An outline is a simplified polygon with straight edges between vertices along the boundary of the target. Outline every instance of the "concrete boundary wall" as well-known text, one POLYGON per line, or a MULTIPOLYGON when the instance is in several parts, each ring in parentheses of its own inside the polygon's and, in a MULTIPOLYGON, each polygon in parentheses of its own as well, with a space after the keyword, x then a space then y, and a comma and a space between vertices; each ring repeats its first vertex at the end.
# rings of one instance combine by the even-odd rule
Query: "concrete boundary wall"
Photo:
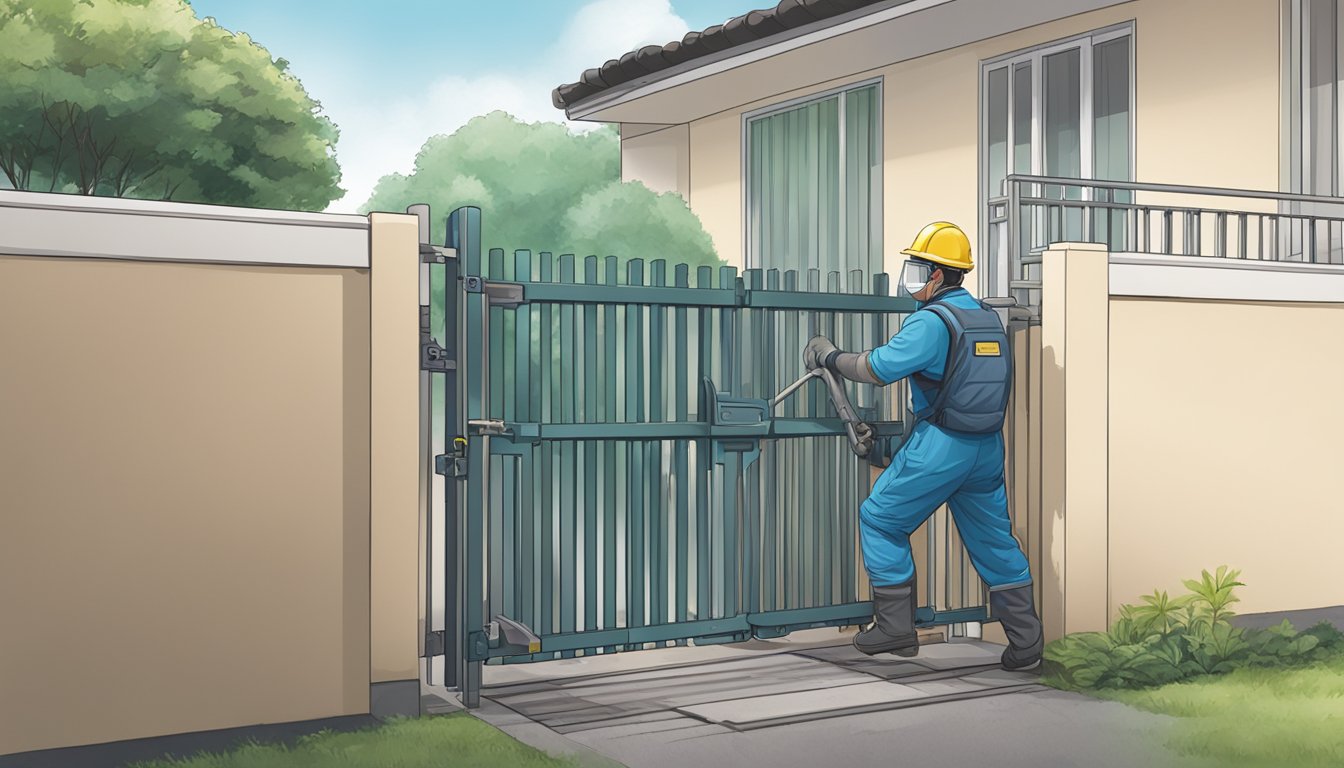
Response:
POLYGON ((417 571, 419 499, 418 225, 408 215, 337 216, 0 191, 0 754, 235 727, 362 714, 419 712, 417 571))
POLYGON ((1040 336, 1018 334, 1014 351, 1039 359, 1041 397, 1034 416, 1016 409, 1015 418, 1027 416, 1028 434, 1041 436, 1039 452, 1019 434, 1009 470, 1019 530, 1040 531, 1033 563, 1048 637, 1107 628, 1122 606, 1158 589, 1181 593, 1183 580, 1224 565, 1242 570, 1241 612, 1283 611, 1344 604, 1340 582, 1319 577, 1319 564, 1333 558, 1334 539, 1312 534, 1337 527, 1340 502, 1335 477, 1334 437, 1344 432, 1344 404, 1337 398, 1299 394, 1325 392, 1344 377, 1344 359, 1329 353, 1344 322, 1344 273, 1338 265, 1286 264, 1107 253, 1095 244, 1058 244, 1044 254, 1040 336))

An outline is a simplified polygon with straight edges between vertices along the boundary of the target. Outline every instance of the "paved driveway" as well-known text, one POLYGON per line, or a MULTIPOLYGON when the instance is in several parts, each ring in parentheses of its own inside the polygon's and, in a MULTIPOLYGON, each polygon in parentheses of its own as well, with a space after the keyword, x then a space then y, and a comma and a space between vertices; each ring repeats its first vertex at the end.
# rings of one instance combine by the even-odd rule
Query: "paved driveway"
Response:
POLYGON ((849 636, 820 630, 785 641, 703 649, 669 649, 609 657, 488 669, 480 717, 549 752, 575 754, 596 765, 611 759, 632 768, 831 766, 1090 766, 1197 766, 1197 762, 1177 760, 1161 746, 1170 719, 1040 686, 1031 674, 1007 673, 997 667, 1000 646, 972 639, 925 645, 917 658, 865 657, 849 647, 849 636))

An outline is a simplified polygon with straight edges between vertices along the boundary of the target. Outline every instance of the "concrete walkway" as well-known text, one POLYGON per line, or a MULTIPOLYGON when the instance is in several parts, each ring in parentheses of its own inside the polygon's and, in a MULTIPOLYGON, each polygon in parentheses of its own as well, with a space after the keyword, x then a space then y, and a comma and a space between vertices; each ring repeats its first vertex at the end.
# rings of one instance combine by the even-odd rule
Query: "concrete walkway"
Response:
POLYGON ((1199 765, 1177 760, 1160 746, 1171 719, 1040 686, 1032 674, 1003 672, 997 665, 1002 646, 965 639, 925 645, 916 659, 864 656, 851 649, 850 635, 821 629, 784 640, 707 648, 673 649, 488 669, 482 707, 475 713, 514 736, 554 754, 570 754, 591 765, 618 763, 635 768, 733 765, 749 767, 906 765, 1079 766, 1109 767, 1199 765))

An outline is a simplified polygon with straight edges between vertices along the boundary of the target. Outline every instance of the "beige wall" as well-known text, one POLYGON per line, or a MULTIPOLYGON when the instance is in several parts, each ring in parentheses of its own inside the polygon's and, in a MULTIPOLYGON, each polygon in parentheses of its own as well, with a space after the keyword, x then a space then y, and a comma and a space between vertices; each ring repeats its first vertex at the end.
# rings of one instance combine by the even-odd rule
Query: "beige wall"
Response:
POLYGON ((1155 589, 1182 591, 1181 581, 1223 564, 1243 570, 1242 613, 1344 604, 1344 588, 1328 567, 1337 559, 1341 518, 1338 435, 1344 434, 1344 404, 1334 394, 1344 377, 1344 357, 1331 353, 1344 322, 1344 305, 1114 298, 1111 302, 1110 496, 1111 610, 1155 589))
POLYGON ((342 217, 0 192, 0 482, 0 754, 231 727, 365 713, 380 707, 418 707, 418 256, 416 219, 406 216, 342 217), (82 234, 105 222, 116 243, 102 252, 82 234), (23 253, 19 241, 41 242, 44 253, 23 253), (229 249, 233 241, 256 244, 242 253, 229 249))
POLYGON ((1321 564, 1334 558, 1340 505, 1333 436, 1344 432, 1344 406, 1329 396, 1331 383, 1344 378, 1344 358, 1326 353, 1344 320, 1344 271, 1320 265, 1312 275, 1274 265, 1226 267, 1209 260, 1192 267, 1186 259, 1148 263, 1074 244, 1058 246, 1045 254, 1039 347, 1030 336, 1016 335, 1015 356, 1028 370, 1019 374, 1010 430, 1010 491, 1018 533, 1032 554, 1048 637, 1107 628, 1121 606, 1157 589, 1183 593, 1183 581, 1224 564, 1242 571, 1239 612, 1282 611, 1344 604, 1344 590, 1337 579, 1322 578, 1321 564), (1333 286, 1331 303, 1291 298, 1319 295, 1322 282, 1333 286), (1185 299, 1166 295, 1175 283, 1188 286, 1185 299), (1022 397, 1039 403, 1034 416, 1017 405, 1022 397), (1203 271, 1198 281, 1177 279, 1190 269, 1203 271), (1272 291, 1282 300, 1264 301, 1253 297, 1272 291), (1040 366, 1039 394, 1029 377, 1040 366), (1039 482, 1039 502, 1031 497, 1039 482))
POLYGON ((0 256, 0 475, 5 508, 0 525, 0 615, 5 617, 0 675, 0 753, 241 725, 368 711, 369 392, 368 273, 362 270, 236 267, 0 256))
POLYGON ((741 114, 843 84, 881 76, 884 90, 884 246, 889 271, 897 270, 901 251, 925 223, 942 218, 959 223, 978 244, 978 93, 980 61, 1125 21, 1135 20, 1136 177, 1143 181, 1272 190, 1278 188, 1279 68, 1279 5, 1267 0, 1138 0, 886 67, 803 88, 781 79, 777 96, 691 122, 690 201, 726 260, 742 265, 741 114))
POLYGON ((621 151, 621 176, 623 182, 640 181, 656 193, 672 192, 685 197, 689 196, 690 160, 689 127, 685 124, 658 128, 648 132, 631 131, 634 126, 622 126, 621 151))
POLYGON ((734 111, 699 120, 689 125, 690 155, 689 203, 712 240, 719 256, 732 266, 743 267, 744 250, 742 208, 741 125, 740 112, 734 111))

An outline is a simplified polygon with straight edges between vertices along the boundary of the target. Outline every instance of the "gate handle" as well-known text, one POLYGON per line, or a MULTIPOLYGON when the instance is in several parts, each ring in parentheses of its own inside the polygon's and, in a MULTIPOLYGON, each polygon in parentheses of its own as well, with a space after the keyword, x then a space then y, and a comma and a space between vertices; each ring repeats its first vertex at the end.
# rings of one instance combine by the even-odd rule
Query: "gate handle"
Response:
POLYGON ((859 458, 866 458, 871 451, 873 444, 873 431, 870 425, 859 420, 843 386, 832 371, 824 367, 819 367, 809 371, 778 394, 771 402, 772 410, 814 377, 820 377, 825 380, 832 403, 845 426, 851 449, 859 458))

